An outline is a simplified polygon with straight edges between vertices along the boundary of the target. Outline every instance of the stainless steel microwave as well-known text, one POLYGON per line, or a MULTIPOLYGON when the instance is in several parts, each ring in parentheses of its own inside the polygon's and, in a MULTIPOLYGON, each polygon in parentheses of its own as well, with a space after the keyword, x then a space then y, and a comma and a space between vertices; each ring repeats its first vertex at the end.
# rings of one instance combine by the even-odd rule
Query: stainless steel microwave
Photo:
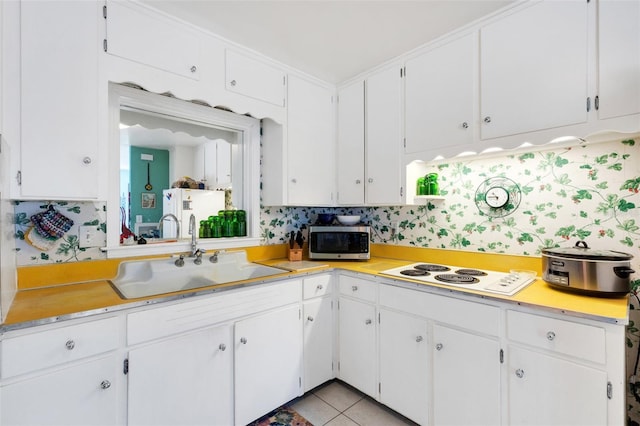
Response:
POLYGON ((370 259, 370 226, 365 225, 345 226, 327 225, 329 226, 315 225, 309 226, 309 259, 318 259, 359 260, 366 260, 370 259))

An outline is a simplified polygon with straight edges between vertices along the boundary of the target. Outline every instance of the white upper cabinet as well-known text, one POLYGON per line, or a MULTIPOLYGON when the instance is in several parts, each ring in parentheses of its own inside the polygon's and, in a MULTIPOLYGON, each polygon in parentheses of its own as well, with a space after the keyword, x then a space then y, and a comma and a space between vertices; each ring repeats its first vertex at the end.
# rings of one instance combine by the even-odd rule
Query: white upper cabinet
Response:
POLYGON ((477 34, 474 32, 440 46, 407 60, 405 64, 406 73, 405 78, 405 136, 406 140, 405 153, 429 152, 435 155, 454 155, 473 143, 477 121, 473 101, 476 94, 477 34))
POLYGON ((225 86, 227 90, 279 106, 285 107, 285 100, 286 78, 284 71, 268 64, 230 49, 226 49, 226 73, 225 86))
POLYGON ((588 23, 587 14, 588 3, 584 1, 544 1, 503 17, 481 28, 480 52, 480 77, 481 139, 488 139, 587 122, 588 23))
POLYGON ((365 163, 364 159, 365 147, 365 130, 364 126, 365 118, 364 81, 360 80, 339 90, 338 96, 337 151, 337 178, 338 204, 343 205, 364 205, 365 171, 365 163))
POLYGON ((201 37, 191 28, 165 16, 158 14, 150 15, 135 5, 123 2, 109 1, 107 5, 107 30, 106 51, 111 54, 192 79, 199 79, 200 75, 201 37))
POLYGON ((21 116, 20 166, 21 184, 15 198, 34 199, 96 199, 99 192, 98 123, 98 56, 101 45, 97 24, 102 11, 97 2, 55 1, 25 1, 20 4, 21 74, 20 78, 21 116))
POLYGON ((600 119, 604 119, 640 113, 640 1, 612 0, 600 0, 598 4, 599 21, 598 36, 598 57, 599 61, 598 78, 598 115, 600 119))
POLYGON ((365 160, 366 179, 365 202, 370 205, 403 205, 404 190, 403 186, 402 147, 402 130, 403 126, 402 115, 402 88, 401 67, 397 64, 376 72, 366 79, 366 149, 365 160))
POLYGON ((335 201, 335 154, 333 90, 326 86, 297 76, 289 75, 287 119, 288 123, 286 129, 270 120, 263 121, 262 126, 262 165, 263 169, 262 186, 262 200, 264 205, 273 206, 287 205, 296 206, 312 206, 333 205, 335 201))

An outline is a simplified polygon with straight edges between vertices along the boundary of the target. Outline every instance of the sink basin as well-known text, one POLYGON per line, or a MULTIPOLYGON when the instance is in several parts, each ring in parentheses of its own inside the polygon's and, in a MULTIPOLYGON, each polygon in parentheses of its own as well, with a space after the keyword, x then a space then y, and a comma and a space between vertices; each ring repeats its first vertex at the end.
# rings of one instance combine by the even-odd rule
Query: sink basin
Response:
POLYGON ((264 277, 284 273, 282 269, 251 263, 246 260, 246 252, 242 251, 225 253, 218 253, 216 263, 210 262, 211 255, 204 254, 200 265, 194 264, 194 258, 185 258, 183 267, 178 267, 175 263, 177 258, 154 259, 122 262, 119 266, 118 275, 109 282, 118 292, 125 299, 139 298, 215 285, 264 277))

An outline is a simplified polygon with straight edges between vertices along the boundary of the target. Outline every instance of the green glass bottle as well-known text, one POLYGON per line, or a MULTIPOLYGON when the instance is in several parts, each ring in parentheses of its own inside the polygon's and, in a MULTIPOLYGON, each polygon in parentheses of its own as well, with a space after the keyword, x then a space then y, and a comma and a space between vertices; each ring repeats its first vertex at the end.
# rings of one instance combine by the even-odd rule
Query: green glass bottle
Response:
POLYGON ((246 213, 246 211, 242 210, 237 210, 236 212, 237 224, 237 230, 238 228, 237 236, 246 236, 247 234, 246 213))

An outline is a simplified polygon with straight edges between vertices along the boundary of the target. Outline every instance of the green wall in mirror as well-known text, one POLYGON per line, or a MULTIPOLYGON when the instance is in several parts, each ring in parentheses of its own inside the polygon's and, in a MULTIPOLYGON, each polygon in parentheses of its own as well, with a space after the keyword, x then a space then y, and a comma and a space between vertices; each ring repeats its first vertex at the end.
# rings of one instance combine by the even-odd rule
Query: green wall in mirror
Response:
POLYGON ((169 176, 169 151, 142 147, 130 146, 130 175, 129 210, 130 228, 133 232, 137 216, 141 215, 143 223, 158 222, 163 214, 162 202, 163 190, 170 187, 169 176), (150 182, 151 190, 146 186, 150 182))

